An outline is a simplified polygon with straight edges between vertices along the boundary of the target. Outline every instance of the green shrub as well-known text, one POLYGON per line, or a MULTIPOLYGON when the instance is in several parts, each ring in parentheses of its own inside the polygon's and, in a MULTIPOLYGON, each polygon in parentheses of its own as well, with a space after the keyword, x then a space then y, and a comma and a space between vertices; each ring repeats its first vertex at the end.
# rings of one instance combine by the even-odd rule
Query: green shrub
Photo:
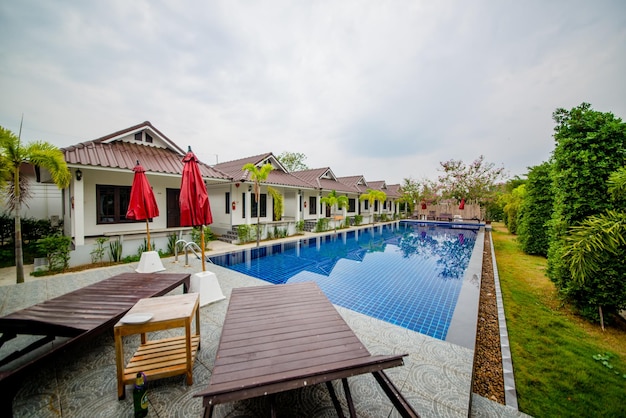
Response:
POLYGON ((178 250, 177 252, 180 253, 183 251, 183 245, 182 243, 176 244, 176 243, 179 239, 177 234, 173 233, 174 234, 169 234, 167 237, 167 251, 169 255, 176 254, 176 245, 178 245, 178 250))
POLYGON ((274 238, 278 239, 281 238, 285 238, 287 235, 287 230, 283 228, 279 228, 278 226, 274 226, 274 230, 273 234, 274 238))
MULTIPOLYGON (((143 252, 147 252, 148 250, 148 245, 147 238, 144 238, 142 244, 138 247, 137 254, 140 258, 143 252)), ((157 251, 157 249, 154 240, 151 244, 151 250, 153 251, 157 251)))
POLYGON ((243 224, 237 226, 237 231, 238 239, 240 243, 246 243, 251 241, 256 238, 256 235, 253 236, 253 230, 250 226, 250 225, 243 224))
MULTIPOLYGON (((199 227, 194 227, 191 232, 191 237, 193 242, 195 242, 199 247, 201 244, 201 232, 199 227)), ((205 247, 210 241, 214 241, 216 238, 214 234, 212 232, 209 226, 204 226, 204 233, 205 247)))
POLYGON ((69 266, 70 250, 71 238, 66 236, 58 235, 54 235, 38 240, 37 243, 48 262, 48 271, 65 271, 69 266))
POLYGON ((316 222, 315 232, 324 232, 329 230, 329 218, 320 218, 322 219, 318 219, 317 224, 316 222))
POLYGON ((92 250, 90 254, 91 254, 92 263, 97 263, 102 262, 105 253, 104 244, 110 239, 106 237, 98 237, 97 239, 96 237, 96 242, 94 250, 92 250))
POLYGON ((121 261, 122 249, 122 244, 119 238, 117 240, 109 242, 109 253, 108 251, 110 261, 115 262, 119 262, 121 261))

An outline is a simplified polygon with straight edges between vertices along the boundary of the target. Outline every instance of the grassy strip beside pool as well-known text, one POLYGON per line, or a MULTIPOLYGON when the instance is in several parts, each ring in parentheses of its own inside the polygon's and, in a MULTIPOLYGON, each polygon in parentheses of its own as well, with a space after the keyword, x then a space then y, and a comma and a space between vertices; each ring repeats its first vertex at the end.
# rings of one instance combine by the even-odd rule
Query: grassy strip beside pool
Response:
POLYGON ((560 300, 553 284, 545 274, 546 258, 526 255, 521 251, 514 235, 510 234, 502 224, 494 224, 492 235, 497 260, 511 347, 519 406, 521 411, 536 417, 567 416, 626 416, 626 404, 624 400, 626 381, 626 327, 614 324, 603 333, 599 325, 589 323, 572 313, 571 309, 560 300))

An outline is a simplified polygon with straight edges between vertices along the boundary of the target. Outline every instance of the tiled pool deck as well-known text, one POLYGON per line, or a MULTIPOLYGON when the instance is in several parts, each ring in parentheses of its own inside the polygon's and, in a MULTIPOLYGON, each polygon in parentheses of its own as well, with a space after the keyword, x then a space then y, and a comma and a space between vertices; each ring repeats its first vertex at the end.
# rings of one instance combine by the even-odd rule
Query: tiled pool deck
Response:
MULTIPOLYGON (((439 340, 338 307, 340 313, 372 354, 408 353, 404 366, 388 370, 388 375, 422 417, 521 417, 525 414, 471 394, 473 350, 439 340)), ((127 386, 127 398, 122 401, 117 401, 114 345, 112 331, 61 356, 25 381, 14 400, 14 417, 133 417, 131 386, 127 386)), ((233 288, 268 284, 260 280, 208 263, 206 270, 216 273, 226 299, 201 308, 202 347, 194 366, 194 384, 188 387, 183 376, 149 382, 149 417, 201 417, 203 412, 201 400, 192 396, 208 385, 229 297, 233 288)), ((0 286, 0 316, 123 272, 134 271, 136 263, 50 277, 46 279, 29 281, 20 285, 0 286)), ((277 397, 278 417, 337 417, 325 385, 319 385, 282 394, 277 397)), ((395 417, 399 416, 370 374, 349 378, 358 417, 395 417)), ((257 417, 269 416, 268 400, 260 398, 233 404, 219 405, 215 410, 214 417, 257 417)), ((200 261, 190 257, 191 267, 185 267, 183 256, 176 264, 172 258, 162 260, 167 271, 196 273, 201 270, 200 261)), ((133 353, 139 343, 138 336, 125 338, 125 353, 133 353)), ((345 414, 348 410, 340 386, 336 385, 345 414)), ((172 293, 183 293, 181 288, 172 293)))

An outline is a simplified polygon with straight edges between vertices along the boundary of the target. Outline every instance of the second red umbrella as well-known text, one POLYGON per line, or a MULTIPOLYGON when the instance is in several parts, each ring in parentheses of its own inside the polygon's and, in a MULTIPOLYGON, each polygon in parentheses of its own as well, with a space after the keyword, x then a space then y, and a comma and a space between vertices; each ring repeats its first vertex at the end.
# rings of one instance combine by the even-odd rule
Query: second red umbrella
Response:
POLYGON ((146 220, 147 238, 147 250, 151 251, 149 224, 149 219, 159 216, 159 211, 153 191, 145 174, 145 170, 138 162, 133 169, 134 173, 133 183, 131 189, 128 209, 125 218, 133 220, 146 220))
POLYGON ((188 152, 182 160, 184 164, 182 176, 179 201, 181 226, 189 226, 200 227, 201 237, 202 267, 205 272, 205 255, 204 232, 204 225, 208 225, 212 223, 212 217, 208 195, 198 164, 198 159, 189 147, 188 152))

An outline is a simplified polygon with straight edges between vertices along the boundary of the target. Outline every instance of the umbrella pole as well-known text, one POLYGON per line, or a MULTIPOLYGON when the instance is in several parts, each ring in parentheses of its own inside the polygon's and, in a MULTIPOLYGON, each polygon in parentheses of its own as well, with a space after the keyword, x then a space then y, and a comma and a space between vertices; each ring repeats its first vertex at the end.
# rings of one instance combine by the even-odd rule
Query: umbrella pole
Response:
POLYGON ((201 244, 202 264, 202 270, 205 271, 206 271, 205 262, 205 248, 204 229, 204 225, 202 225, 201 228, 201 244))
POLYGON ((147 238, 147 250, 150 251, 151 251, 150 236, 149 226, 148 219, 146 219, 147 238))

